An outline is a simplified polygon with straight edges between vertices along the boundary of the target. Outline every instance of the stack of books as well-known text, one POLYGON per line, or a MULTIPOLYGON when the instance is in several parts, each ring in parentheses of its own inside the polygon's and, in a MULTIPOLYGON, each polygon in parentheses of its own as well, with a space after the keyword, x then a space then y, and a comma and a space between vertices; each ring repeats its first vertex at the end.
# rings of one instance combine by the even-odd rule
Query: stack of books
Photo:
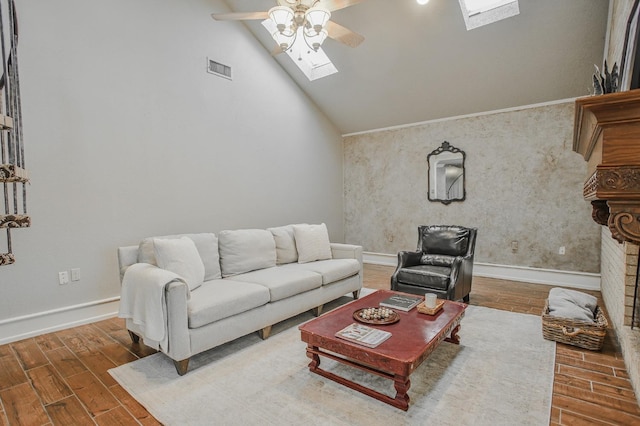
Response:
POLYGON ((423 297, 417 296, 395 295, 380 302, 378 305, 391 308, 406 312, 410 311, 412 309, 424 300, 423 297))
POLYGON ((392 333, 380 330, 357 323, 352 323, 352 324, 337 332, 335 335, 340 338, 359 344, 372 348, 376 347, 391 337, 392 333))

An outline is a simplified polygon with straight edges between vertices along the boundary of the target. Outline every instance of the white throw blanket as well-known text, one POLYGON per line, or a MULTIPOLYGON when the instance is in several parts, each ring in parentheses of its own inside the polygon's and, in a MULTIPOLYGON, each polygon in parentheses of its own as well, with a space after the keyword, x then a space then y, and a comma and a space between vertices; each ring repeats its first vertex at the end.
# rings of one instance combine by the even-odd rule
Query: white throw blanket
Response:
POLYGON ((138 263, 128 267, 123 277, 119 313, 120 318, 130 319, 142 330, 144 343, 155 349, 168 350, 167 316, 165 298, 165 289, 167 285, 175 281, 185 282, 179 275, 146 263, 138 263))
POLYGON ((564 318, 593 322, 595 312, 597 305, 597 298, 588 294, 572 290, 561 288, 551 288, 548 299, 549 307, 549 315, 564 318))

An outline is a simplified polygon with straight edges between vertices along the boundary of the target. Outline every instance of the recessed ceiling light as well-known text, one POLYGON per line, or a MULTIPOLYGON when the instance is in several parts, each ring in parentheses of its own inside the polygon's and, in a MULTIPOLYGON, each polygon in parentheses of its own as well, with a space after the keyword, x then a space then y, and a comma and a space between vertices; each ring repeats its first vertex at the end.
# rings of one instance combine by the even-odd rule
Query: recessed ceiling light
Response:
POLYGON ((417 0, 417 3, 421 5, 424 5, 428 3, 430 1, 428 0, 417 0))

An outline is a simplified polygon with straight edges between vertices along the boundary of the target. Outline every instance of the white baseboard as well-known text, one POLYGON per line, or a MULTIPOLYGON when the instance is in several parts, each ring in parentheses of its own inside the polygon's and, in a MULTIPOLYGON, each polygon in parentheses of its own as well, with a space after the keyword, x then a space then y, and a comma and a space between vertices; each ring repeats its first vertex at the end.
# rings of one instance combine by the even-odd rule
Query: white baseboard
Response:
POLYGON ((113 297, 108 299, 100 300, 38 313, 2 320, 0 322, 0 344, 5 344, 47 333, 69 328, 90 323, 117 316, 120 297, 113 297))
MULTIPOLYGON (((111 298, 18 317, 0 320, 0 345, 60 330, 90 323, 117 316, 120 297, 111 298)), ((518 266, 491 264, 474 262, 474 275, 493 278, 589 290, 600 290, 600 274, 566 271, 542 269, 518 266)), ((397 263, 397 255, 363 252, 363 259, 365 263, 396 267, 397 263)))
MULTIPOLYGON (((593 290, 600 291, 600 274, 580 272, 555 270, 526 267, 520 266, 504 265, 474 262, 473 274, 477 276, 540 284, 589 290, 593 290)), ((390 254, 363 252, 363 263, 391 266, 397 266, 397 255, 390 254)))

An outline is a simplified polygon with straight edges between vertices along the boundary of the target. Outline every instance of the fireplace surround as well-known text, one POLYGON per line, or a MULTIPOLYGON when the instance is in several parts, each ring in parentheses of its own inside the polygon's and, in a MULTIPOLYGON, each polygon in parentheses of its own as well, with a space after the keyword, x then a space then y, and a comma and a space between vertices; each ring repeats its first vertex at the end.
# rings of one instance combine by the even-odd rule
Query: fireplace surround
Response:
POLYGON ((573 150, 581 154, 588 163, 588 172, 583 190, 584 198, 592 203, 592 219, 603 226, 601 254, 601 291, 608 312, 618 338, 633 387, 640 403, 640 336, 637 288, 638 249, 640 242, 640 89, 623 92, 577 99, 575 112, 573 150), (635 316, 635 325, 631 322, 635 316))

